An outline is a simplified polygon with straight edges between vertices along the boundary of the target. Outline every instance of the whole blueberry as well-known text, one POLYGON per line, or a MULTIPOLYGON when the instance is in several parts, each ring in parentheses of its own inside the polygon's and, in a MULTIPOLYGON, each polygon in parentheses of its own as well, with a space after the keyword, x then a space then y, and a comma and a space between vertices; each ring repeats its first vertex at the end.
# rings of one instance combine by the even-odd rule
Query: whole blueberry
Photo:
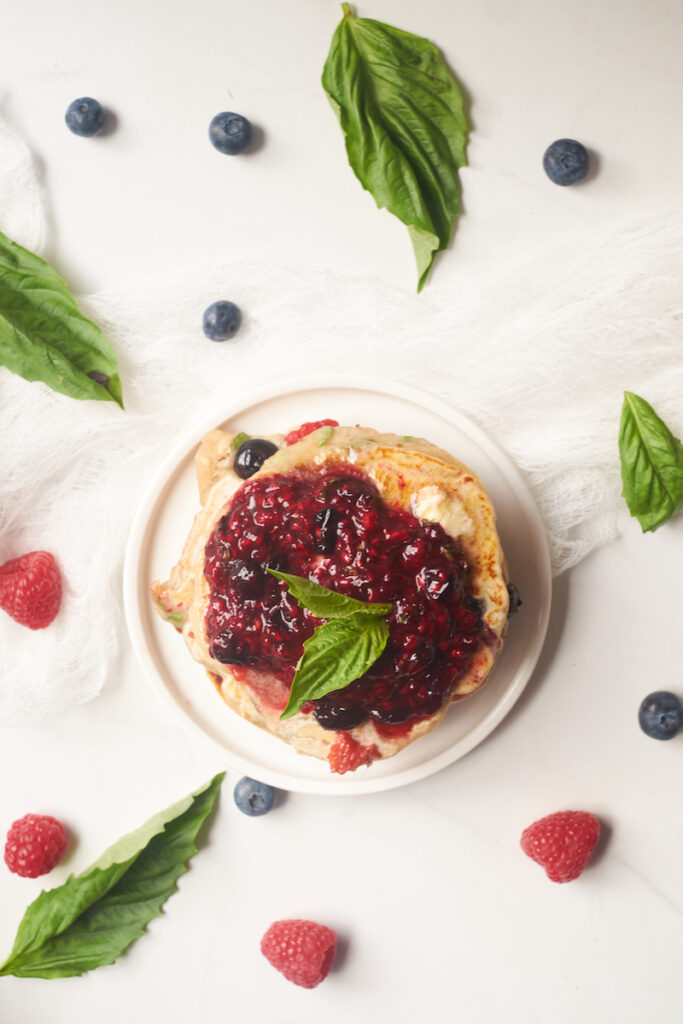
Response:
POLYGON ((508 583, 507 587, 509 598, 509 602, 508 617, 518 612, 523 603, 518 589, 513 583, 508 583))
POLYGON ((252 140, 252 126, 248 119, 241 115, 231 112, 222 112, 214 116, 209 127, 209 138, 214 147, 224 154, 237 155, 245 151, 252 140))
POLYGON ((271 457, 278 449, 275 444, 264 439, 252 438, 241 444, 236 453, 234 463, 234 470, 241 479, 247 479, 256 473, 267 459, 271 457))
POLYGON ((223 300, 211 304, 203 313, 203 330, 206 337, 214 341, 226 341, 235 335, 241 324, 241 312, 235 304, 229 301, 223 300))
POLYGON ((642 702, 639 709, 638 718, 641 729, 650 737, 661 740, 669 740, 677 734, 683 723, 683 708, 679 699, 675 694, 667 691, 657 691, 648 695, 642 702))
POLYGON ((234 791, 234 798, 237 808, 248 816, 259 816, 268 813, 273 807, 276 796, 276 790, 266 784, 244 776, 236 785, 234 791))
POLYGON ((105 112, 101 104, 96 100, 90 97, 80 97, 72 102, 67 109, 65 116, 66 123, 71 132, 82 137, 91 137, 97 135, 103 130, 105 123, 105 112))
POLYGON ((543 166, 547 175, 554 183, 564 186, 573 184, 584 178, 588 171, 589 160, 587 151, 581 143, 570 139, 559 139, 552 143, 545 152, 543 159, 543 166))

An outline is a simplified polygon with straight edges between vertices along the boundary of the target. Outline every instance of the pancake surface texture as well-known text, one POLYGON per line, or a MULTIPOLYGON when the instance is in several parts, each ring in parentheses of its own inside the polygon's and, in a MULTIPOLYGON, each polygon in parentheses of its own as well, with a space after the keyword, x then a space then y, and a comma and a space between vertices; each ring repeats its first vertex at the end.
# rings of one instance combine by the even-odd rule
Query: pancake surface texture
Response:
POLYGON ((298 752, 328 760, 332 771, 343 772, 393 755, 438 725, 451 705, 477 690, 488 676, 503 645, 509 608, 506 567, 496 529, 494 510, 480 479, 457 459, 422 439, 380 433, 368 428, 323 426, 289 445, 283 435, 266 437, 278 450, 246 481, 234 472, 235 435, 214 429, 201 442, 195 458, 201 508, 196 515, 181 556, 168 580, 150 585, 156 610, 181 632, 193 658, 203 665, 226 703, 234 712, 292 745, 298 752), (322 621, 297 604, 284 583, 267 574, 267 566, 305 578, 364 602, 390 602, 388 646, 381 657, 359 680, 304 706, 290 718, 281 719, 303 643, 322 621))

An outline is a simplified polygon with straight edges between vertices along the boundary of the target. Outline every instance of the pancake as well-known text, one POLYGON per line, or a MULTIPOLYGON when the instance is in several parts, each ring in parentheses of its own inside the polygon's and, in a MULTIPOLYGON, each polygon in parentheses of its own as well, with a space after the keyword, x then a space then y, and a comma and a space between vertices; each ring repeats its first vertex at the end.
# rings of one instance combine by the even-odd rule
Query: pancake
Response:
POLYGON ((395 754, 437 726, 452 705, 479 689, 491 672, 506 633, 509 602, 505 561, 496 529, 495 512, 482 482, 463 463, 425 440, 382 433, 365 427, 323 426, 288 445, 283 434, 265 438, 277 450, 245 481, 235 471, 235 435, 216 429, 204 437, 195 456, 200 504, 182 553, 168 580, 150 585, 156 610, 181 632, 193 658, 205 668, 226 704, 244 719, 271 732, 303 754, 327 760, 333 771, 343 772, 395 754), (390 602, 389 641, 380 659, 357 681, 316 701, 309 701, 291 718, 281 719, 302 645, 321 621, 299 606, 284 585, 266 572, 267 566, 307 578, 364 602, 390 602))

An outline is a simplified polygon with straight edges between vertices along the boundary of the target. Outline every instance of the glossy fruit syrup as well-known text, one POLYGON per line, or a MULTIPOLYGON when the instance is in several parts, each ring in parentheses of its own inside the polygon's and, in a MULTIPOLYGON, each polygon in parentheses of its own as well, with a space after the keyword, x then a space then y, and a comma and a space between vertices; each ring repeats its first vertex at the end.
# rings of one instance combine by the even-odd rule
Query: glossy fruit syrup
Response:
POLYGON ((206 624, 211 656, 234 667, 234 674, 258 690, 262 684, 272 705, 284 707, 303 644, 320 621, 298 605, 285 584, 267 573, 269 567, 312 579, 323 586, 367 602, 392 602, 393 608, 387 618, 390 634, 384 654, 359 680, 306 706, 324 729, 350 730, 370 717, 381 733, 394 734, 407 731, 415 721, 438 711, 488 635, 477 601, 471 597, 468 566, 461 547, 437 524, 421 522, 408 512, 386 505, 370 480, 344 466, 321 469, 301 471, 293 475, 274 475, 244 483, 218 522, 206 546, 205 574, 211 587, 206 624))

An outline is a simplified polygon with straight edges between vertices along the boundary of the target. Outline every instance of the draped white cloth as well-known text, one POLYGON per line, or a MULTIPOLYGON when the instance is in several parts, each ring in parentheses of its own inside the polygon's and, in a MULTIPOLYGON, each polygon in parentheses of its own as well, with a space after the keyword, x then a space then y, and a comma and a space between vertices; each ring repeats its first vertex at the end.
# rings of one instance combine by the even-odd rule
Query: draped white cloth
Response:
MULTIPOLYGON (((225 264, 78 299, 82 309, 102 326, 118 355, 126 410, 109 403, 75 401, 0 369, 0 561, 43 547, 58 558, 66 585, 62 612, 48 629, 31 633, 0 613, 0 724, 20 724, 93 698, 116 669, 118 646, 125 641, 121 610, 120 573, 128 529, 143 486, 161 455, 200 413, 219 397, 300 372, 327 373, 359 368, 378 382, 387 376, 421 386, 473 418, 503 447, 529 480, 547 530, 556 575, 614 536, 617 510, 622 506, 617 439, 623 389, 635 391, 648 399, 679 436, 683 435, 683 359, 681 355, 682 218, 678 214, 649 223, 638 223, 558 249, 541 260, 485 280, 431 283, 420 297, 377 280, 261 263, 225 264), (201 312, 212 300, 239 294, 245 321, 234 342, 208 343, 201 331, 201 312)), ((40 185, 25 143, 0 123, 0 231, 38 253, 45 242, 46 220, 40 185)))

